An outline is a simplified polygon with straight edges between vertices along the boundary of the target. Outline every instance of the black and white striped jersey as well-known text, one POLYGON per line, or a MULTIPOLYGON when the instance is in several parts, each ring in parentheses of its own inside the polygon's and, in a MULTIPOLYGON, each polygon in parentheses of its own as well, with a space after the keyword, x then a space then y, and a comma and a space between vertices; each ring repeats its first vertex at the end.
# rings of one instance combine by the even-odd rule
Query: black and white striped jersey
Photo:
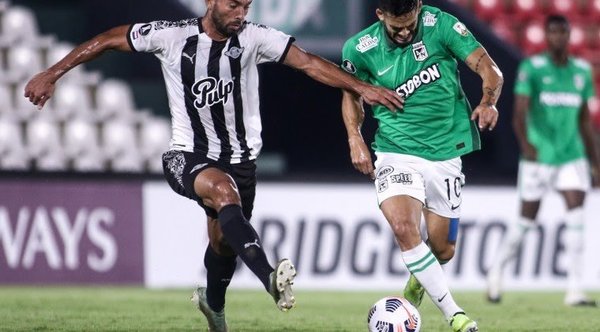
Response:
POLYGON ((128 31, 128 40, 132 49, 141 52, 152 52, 160 60, 167 90, 173 130, 170 149, 200 153, 213 160, 234 164, 255 159, 262 148, 261 132, 262 128, 259 107, 259 79, 257 65, 266 62, 283 61, 295 38, 263 25, 246 22, 237 34, 224 41, 214 41, 204 32, 198 18, 173 22, 167 21, 133 24, 128 31))

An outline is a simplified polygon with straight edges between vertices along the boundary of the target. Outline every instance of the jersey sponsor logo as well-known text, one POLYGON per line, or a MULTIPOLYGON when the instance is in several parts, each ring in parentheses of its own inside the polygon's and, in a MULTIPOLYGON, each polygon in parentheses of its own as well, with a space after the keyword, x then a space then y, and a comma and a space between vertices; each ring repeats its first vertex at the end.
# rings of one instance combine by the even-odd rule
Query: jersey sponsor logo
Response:
POLYGON ((380 179, 390 174, 394 171, 394 168, 391 166, 384 166, 377 172, 376 177, 376 178, 380 179))
POLYGON ((350 60, 344 59, 342 63, 342 68, 347 72, 352 74, 356 73, 356 68, 352 62, 350 60))
POLYGON ((383 70, 378 70, 377 73, 378 76, 382 76, 392 69, 395 66, 393 65, 392 65, 388 67, 383 70))
POLYGON ((414 44, 412 44, 413 50, 413 54, 415 58, 415 60, 421 62, 427 59, 428 57, 428 52, 426 48, 426 47, 422 41, 419 42, 414 44))
POLYGON ((364 36, 359 38, 359 43, 356 47, 357 50, 362 53, 374 48, 378 45, 379 41, 378 37, 372 37, 368 34, 364 36))
POLYGON ((211 106, 218 103, 226 104, 234 87, 233 81, 221 79, 217 81, 214 77, 208 77, 196 82, 192 87, 192 92, 197 98, 194 103, 194 106, 199 110, 207 106, 211 106))
POLYGON ((458 22, 454 24, 453 29, 458 33, 464 37, 466 37, 469 33, 469 32, 465 25, 461 22, 458 22))
POLYGON ((551 107, 571 107, 576 108, 580 107, 582 102, 582 98, 579 94, 562 92, 542 92, 539 97, 540 99, 540 104, 551 107))
POLYGON ((242 54, 245 48, 232 47, 226 52, 224 54, 229 57, 233 59, 235 59, 239 58, 242 54))
POLYGON ((436 26, 434 25, 438 22, 437 21, 436 15, 431 13, 427 11, 425 11, 422 20, 423 18, 423 22, 424 26, 436 26))
POLYGON ((400 184, 409 185, 413 183, 412 174, 402 173, 398 173, 400 174, 395 174, 390 176, 390 181, 393 183, 398 183, 400 184))
POLYGON ((398 86, 395 90, 397 93, 407 99, 413 94, 421 87, 432 83, 438 80, 442 77, 439 68, 439 64, 433 64, 412 77, 403 83, 398 86))

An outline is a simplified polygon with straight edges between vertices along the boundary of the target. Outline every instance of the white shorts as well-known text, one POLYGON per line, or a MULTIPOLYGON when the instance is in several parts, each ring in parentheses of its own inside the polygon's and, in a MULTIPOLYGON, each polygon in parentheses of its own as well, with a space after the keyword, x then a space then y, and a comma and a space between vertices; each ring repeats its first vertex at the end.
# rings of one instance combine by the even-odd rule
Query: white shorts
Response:
POLYGON ((589 165, 586 159, 582 158, 560 165, 549 165, 531 161, 521 160, 519 164, 518 181, 519 194, 521 199, 527 201, 539 201, 549 189, 560 191, 570 190, 587 191, 591 188, 591 179, 589 165))
POLYGON ((427 209, 441 216, 449 218, 460 218, 460 206, 462 201, 461 190, 465 182, 465 178, 462 172, 462 162, 459 157, 445 161, 431 161, 415 156, 393 153, 376 152, 377 159, 375 163, 376 171, 375 185, 379 205, 388 198, 400 195, 408 195, 422 202, 427 209))

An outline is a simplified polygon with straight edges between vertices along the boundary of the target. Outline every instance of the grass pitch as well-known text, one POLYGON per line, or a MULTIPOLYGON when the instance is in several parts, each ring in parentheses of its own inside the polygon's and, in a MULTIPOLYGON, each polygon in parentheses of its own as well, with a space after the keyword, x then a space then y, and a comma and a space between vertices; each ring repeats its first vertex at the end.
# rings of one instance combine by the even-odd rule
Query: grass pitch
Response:
MULTIPOLYGON (((148 290, 140 288, 104 288, 40 287, 0 287, 0 331, 206 331, 206 322, 189 300, 192 290, 148 290)), ((298 307, 287 313, 279 312, 266 292, 239 290, 229 290, 227 301, 227 315, 231 332, 257 331, 266 332, 284 331, 295 332, 319 332, 366 331, 366 316, 369 308, 378 299, 387 295, 399 295, 388 292, 317 292, 297 291, 298 307)), ((454 292, 454 297, 479 324, 481 331, 600 331, 600 308, 569 308, 562 305, 562 293, 521 292, 507 293, 502 304, 492 305, 486 302, 481 292, 454 292)), ((451 331, 434 305, 426 298, 420 309, 423 322, 421 331, 451 331)), ((594 293, 594 298, 599 299, 600 293, 594 293)))

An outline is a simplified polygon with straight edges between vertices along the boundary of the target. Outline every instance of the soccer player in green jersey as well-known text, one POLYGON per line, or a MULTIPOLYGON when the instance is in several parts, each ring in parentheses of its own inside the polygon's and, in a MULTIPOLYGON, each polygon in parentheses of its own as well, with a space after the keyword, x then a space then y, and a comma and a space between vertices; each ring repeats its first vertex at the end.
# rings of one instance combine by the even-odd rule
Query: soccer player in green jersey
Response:
POLYGON ((521 63, 515 88, 516 99, 513 125, 521 150, 521 160, 519 165, 518 186, 521 203, 520 218, 510 228, 494 262, 488 273, 488 299, 492 302, 500 302, 503 266, 514 256, 527 230, 534 227, 541 199, 549 189, 556 189, 564 199, 567 209, 566 218, 566 239, 565 246, 568 262, 568 284, 564 303, 571 306, 596 305, 595 301, 588 298, 582 291, 581 276, 585 263, 583 259, 584 229, 584 199, 591 182, 589 160, 596 185, 599 179, 600 165, 591 130, 588 100, 594 95, 594 90, 590 65, 581 59, 569 56, 568 45, 570 30, 569 22, 564 16, 554 15, 547 18, 545 25, 547 52, 527 58, 521 63))
POLYGON ((457 305, 449 291, 441 265, 453 258, 460 214, 461 191, 464 181, 460 156, 480 148, 478 129, 493 129, 497 121, 498 113, 495 105, 499 97, 503 81, 502 74, 494 62, 465 26, 454 17, 434 7, 424 6, 420 0, 379 0, 377 14, 379 21, 349 39, 344 45, 342 67, 364 81, 396 90, 404 99, 404 108, 395 114, 379 107, 373 107, 373 113, 378 122, 378 128, 373 145, 377 159, 374 166, 360 130, 365 115, 360 97, 350 93, 344 93, 342 102, 343 116, 348 135, 352 162, 356 169, 374 179, 379 206, 390 225, 401 250, 403 259, 411 275, 403 294, 415 307, 420 304, 425 291, 443 313, 454 331, 478 331, 477 324, 457 305), (457 68, 457 59, 463 61, 483 79, 483 97, 473 112, 460 85, 457 68), (425 218, 428 240, 424 243, 419 230, 422 214, 425 218))

